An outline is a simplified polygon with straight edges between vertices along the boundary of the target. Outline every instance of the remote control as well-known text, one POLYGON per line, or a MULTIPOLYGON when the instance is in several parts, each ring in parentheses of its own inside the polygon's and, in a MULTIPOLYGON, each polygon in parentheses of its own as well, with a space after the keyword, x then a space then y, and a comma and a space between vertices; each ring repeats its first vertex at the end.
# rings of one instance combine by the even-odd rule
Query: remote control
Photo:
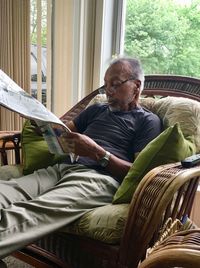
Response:
POLYGON ((189 157, 188 157, 181 161, 182 166, 186 168, 189 168, 194 166, 198 164, 200 164, 200 154, 195 154, 197 155, 193 155, 189 157))

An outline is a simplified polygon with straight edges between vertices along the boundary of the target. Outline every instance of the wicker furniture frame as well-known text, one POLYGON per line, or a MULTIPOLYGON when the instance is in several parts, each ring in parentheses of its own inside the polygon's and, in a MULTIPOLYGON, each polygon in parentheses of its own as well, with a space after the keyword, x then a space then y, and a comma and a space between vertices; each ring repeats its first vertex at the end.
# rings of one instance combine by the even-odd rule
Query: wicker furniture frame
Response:
POLYGON ((152 252, 141 264, 138 268, 169 268, 176 267, 191 268, 200 267, 200 229, 196 229, 194 230, 188 230, 176 233, 170 236, 160 243, 152 252))
MULTIPOLYGON (((37 267, 46 268, 54 268, 58 267, 73 268, 93 268, 132 268, 137 267, 139 262, 145 257, 146 251, 149 246, 153 245, 158 238, 164 224, 170 216, 173 220, 178 219, 182 220, 185 217, 190 214, 196 190, 199 182, 200 170, 199 166, 188 169, 183 168, 179 163, 175 163, 158 167, 152 170, 143 178, 134 194, 130 205, 130 209, 128 218, 120 244, 112 245, 77 235, 62 233, 58 231, 42 238, 29 246, 14 253, 13 255, 20 259, 37 267)), ((170 96, 187 97, 195 100, 200 101, 200 80, 193 78, 177 76, 150 75, 146 77, 143 95, 148 96, 170 96)), ((60 118, 65 122, 72 119, 84 109, 92 98, 99 92, 96 90, 83 99, 64 115, 60 118)), ((10 135, 5 138, 20 146, 20 134, 15 134, 15 142, 10 135)))

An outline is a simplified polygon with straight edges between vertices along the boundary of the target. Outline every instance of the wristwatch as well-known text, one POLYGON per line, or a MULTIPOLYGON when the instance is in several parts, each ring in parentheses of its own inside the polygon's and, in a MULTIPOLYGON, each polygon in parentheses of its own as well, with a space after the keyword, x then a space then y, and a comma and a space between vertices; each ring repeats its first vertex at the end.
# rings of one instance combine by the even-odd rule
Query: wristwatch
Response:
POLYGON ((108 165, 109 161, 111 155, 110 152, 106 151, 105 156, 104 154, 104 158, 103 156, 100 160, 99 158, 98 164, 99 162, 100 166, 105 167, 108 165))

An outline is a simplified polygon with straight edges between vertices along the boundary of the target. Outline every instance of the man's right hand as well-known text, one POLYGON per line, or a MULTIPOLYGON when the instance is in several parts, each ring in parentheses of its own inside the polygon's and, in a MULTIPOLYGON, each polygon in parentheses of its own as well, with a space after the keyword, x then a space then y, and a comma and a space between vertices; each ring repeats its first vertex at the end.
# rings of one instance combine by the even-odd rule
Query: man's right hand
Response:
POLYGON ((64 133, 62 136, 62 140, 68 150, 76 155, 89 157, 90 158, 94 160, 98 161, 98 159, 105 155, 105 150, 99 145, 97 143, 87 136, 86 135, 74 132, 67 132, 69 133, 64 133))

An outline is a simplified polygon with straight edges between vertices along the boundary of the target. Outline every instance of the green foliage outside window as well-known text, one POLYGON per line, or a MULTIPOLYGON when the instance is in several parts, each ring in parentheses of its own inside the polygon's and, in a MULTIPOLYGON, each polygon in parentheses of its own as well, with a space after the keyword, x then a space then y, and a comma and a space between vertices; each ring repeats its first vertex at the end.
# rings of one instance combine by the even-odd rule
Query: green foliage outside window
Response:
POLYGON ((140 57, 142 63, 146 74, 160 73, 165 74, 175 74, 200 77, 200 1, 198 0, 191 1, 191 5, 181 5, 172 0, 127 0, 126 23, 124 47, 125 45, 125 55, 140 57))
MULTIPOLYGON (((41 42, 43 47, 46 47, 47 35, 47 0, 41 0, 41 42)), ((37 44, 37 1, 35 0, 31 0, 31 14, 30 12, 31 18, 31 44, 37 44)))

